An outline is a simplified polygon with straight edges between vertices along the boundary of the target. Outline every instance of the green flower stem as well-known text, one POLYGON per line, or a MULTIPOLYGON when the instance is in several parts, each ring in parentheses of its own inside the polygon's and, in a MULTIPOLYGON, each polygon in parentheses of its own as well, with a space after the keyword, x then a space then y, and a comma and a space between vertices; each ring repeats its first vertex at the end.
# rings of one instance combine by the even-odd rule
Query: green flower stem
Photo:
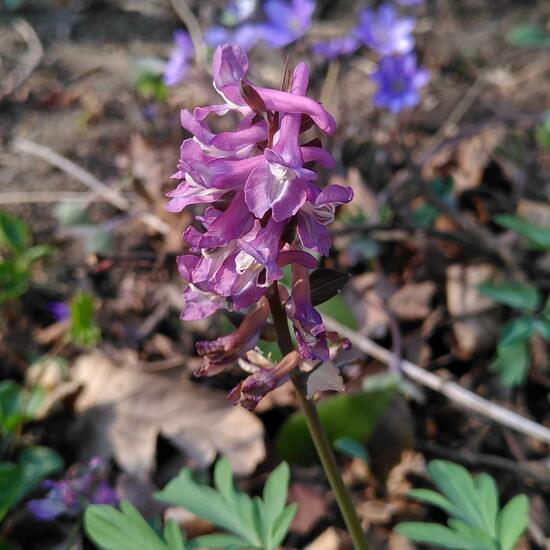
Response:
MULTIPOLYGON (((331 444, 321 424, 314 402, 307 398, 298 374, 295 372, 291 377, 303 413, 322 465, 335 497, 353 543, 355 550, 369 550, 369 546, 362 529, 360 521, 354 508, 349 494, 341 476, 331 444)), ((287 317, 279 296, 278 285, 275 281, 271 288, 268 297, 279 347, 284 356, 294 349, 288 326, 287 317)))

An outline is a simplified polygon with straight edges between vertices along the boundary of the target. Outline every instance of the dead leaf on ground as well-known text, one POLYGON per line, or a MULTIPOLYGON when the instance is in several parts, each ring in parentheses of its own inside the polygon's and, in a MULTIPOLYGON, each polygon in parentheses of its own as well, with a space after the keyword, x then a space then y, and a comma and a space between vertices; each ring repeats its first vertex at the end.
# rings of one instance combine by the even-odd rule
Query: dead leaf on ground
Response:
POLYGON ((406 321, 417 321, 426 319, 431 311, 431 301, 437 289, 437 285, 432 281, 427 281, 420 283, 409 283, 402 287, 389 298, 388 305, 390 309, 399 320, 406 321))
POLYGON ((287 501, 298 504, 298 510, 291 526, 291 530, 300 534, 308 534, 318 522, 321 519, 327 515, 328 511, 329 494, 325 491, 319 489, 302 483, 295 482, 291 484, 287 501))
POLYGON ((305 547, 305 550, 338 550, 340 547, 340 538, 335 528, 331 527, 327 529, 318 537, 311 543, 305 547))
POLYGON ((475 353, 489 350, 493 347, 499 332, 500 312, 493 301, 478 290, 478 286, 483 282, 495 280, 499 272, 491 264, 481 264, 466 266, 456 264, 451 266, 447 270, 447 281, 446 286, 448 311, 453 318, 453 331, 461 352, 466 356, 470 356, 475 353))
POLYGON ((116 355, 116 363, 104 353, 97 351, 80 357, 73 368, 73 379, 85 386, 76 404, 76 410, 83 414, 90 429, 90 436, 84 444, 83 454, 107 456, 113 455, 120 466, 128 473, 145 476, 154 471, 157 436, 162 435, 201 467, 209 466, 219 452, 229 459, 236 474, 249 474, 265 456, 263 424, 254 415, 229 403, 223 393, 196 385, 174 370, 149 375, 138 368, 138 356, 129 349, 116 355))
POLYGON ((453 191, 459 193, 477 187, 482 181, 483 174, 492 157, 494 151, 505 137, 505 130, 503 126, 492 126, 484 129, 474 136, 461 140, 457 145, 453 144, 444 147, 424 165, 422 173, 425 180, 431 180, 443 171, 447 171, 453 179, 453 191))

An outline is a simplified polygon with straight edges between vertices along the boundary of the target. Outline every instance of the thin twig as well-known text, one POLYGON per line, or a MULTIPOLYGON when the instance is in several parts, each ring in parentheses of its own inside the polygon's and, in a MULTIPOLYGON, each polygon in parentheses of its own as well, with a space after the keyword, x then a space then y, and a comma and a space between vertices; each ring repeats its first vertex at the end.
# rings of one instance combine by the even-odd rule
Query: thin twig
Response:
POLYGON ((87 204, 91 202, 105 199, 92 192, 77 192, 55 191, 16 191, 12 192, 0 193, 0 205, 13 204, 51 203, 74 202, 87 204))
MULTIPOLYGON (((132 203, 125 197, 117 191, 111 188, 102 182, 89 172, 70 160, 64 157, 50 148, 25 139, 22 139, 15 142, 14 149, 19 152, 31 154, 40 158, 53 166, 74 177, 95 193, 122 211, 133 213, 132 203)), ((134 213, 146 224, 160 233, 167 234, 170 228, 165 222, 156 216, 148 212, 134 213)))
MULTIPOLYGON (((505 408, 487 400, 451 381, 447 381, 432 373, 404 359, 400 363, 401 372, 415 382, 427 387, 444 395, 451 401, 461 407, 491 419, 497 423, 546 443, 550 443, 550 429, 505 408)), ((390 365, 394 360, 394 354, 367 338, 348 328, 329 317, 324 317, 327 327, 338 332, 343 336, 349 339, 354 346, 385 364, 390 365)))
POLYGON ((174 9, 186 27, 194 47, 195 56, 195 60, 198 67, 206 71, 208 70, 207 57, 207 52, 200 25, 198 20, 191 9, 189 7, 186 0, 170 0, 174 9))

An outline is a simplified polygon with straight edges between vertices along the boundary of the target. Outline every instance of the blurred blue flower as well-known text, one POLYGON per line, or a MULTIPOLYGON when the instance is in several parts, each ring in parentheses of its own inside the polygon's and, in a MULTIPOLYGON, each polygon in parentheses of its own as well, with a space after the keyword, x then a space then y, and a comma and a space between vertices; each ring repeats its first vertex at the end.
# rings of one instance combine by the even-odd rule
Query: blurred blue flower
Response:
POLYGON ((338 37, 325 41, 316 43, 312 45, 312 51, 322 57, 332 60, 344 55, 348 55, 354 53, 360 45, 360 41, 353 30, 350 34, 338 37))
POLYGON ((46 306, 48 310, 54 318, 58 322, 66 320, 70 317, 70 308, 68 304, 61 301, 51 302, 46 306))
POLYGON ((415 6, 424 4, 425 0, 395 0, 398 5, 405 6, 415 6))
POLYGON ((262 38, 271 48, 280 48, 298 40, 309 30, 313 13, 315 9, 315 0, 291 0, 288 2, 284 0, 267 0, 262 8, 268 20, 264 24, 260 25, 261 29, 262 38))
POLYGON ((27 508, 38 521, 51 521, 63 515, 74 517, 80 515, 88 504, 107 504, 118 505, 119 498, 115 490, 108 484, 106 467, 102 459, 96 457, 91 460, 85 469, 67 474, 63 479, 58 481, 46 480, 42 483, 42 487, 49 491, 44 498, 31 500, 26 504, 27 508))
POLYGON ((377 11, 370 8, 365 9, 361 12, 358 25, 356 29, 357 36, 365 45, 374 49, 382 55, 389 55, 393 53, 408 53, 414 48, 414 39, 412 33, 415 23, 414 18, 408 17, 400 17, 397 11, 393 5, 386 3, 380 6, 377 11))
POLYGON ((247 51, 254 46, 257 42, 261 40, 262 36, 260 25, 251 23, 246 23, 232 29, 230 29, 220 26, 215 26, 211 27, 205 32, 204 39, 209 46, 214 47, 225 44, 240 46, 243 50, 247 51))
POLYGON ((379 107, 388 108, 391 112, 396 113, 407 107, 414 107, 420 102, 419 90, 429 81, 429 71, 417 67, 417 60, 414 52, 402 55, 381 57, 378 70, 371 75, 371 79, 377 84, 378 88, 374 98, 374 104, 379 107))
POLYGON ((170 57, 164 68, 163 81, 168 86, 174 86, 180 83, 184 78, 191 60, 194 54, 194 47, 189 35, 186 31, 180 29, 175 31, 174 36, 174 46, 171 52, 170 57))

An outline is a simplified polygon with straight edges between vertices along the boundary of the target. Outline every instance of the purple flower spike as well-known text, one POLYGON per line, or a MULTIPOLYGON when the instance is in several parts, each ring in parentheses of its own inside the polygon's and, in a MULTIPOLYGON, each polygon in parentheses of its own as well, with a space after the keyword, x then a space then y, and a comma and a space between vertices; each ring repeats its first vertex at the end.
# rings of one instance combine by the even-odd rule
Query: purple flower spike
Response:
POLYGON ((367 8, 361 12, 359 24, 356 29, 357 36, 365 45, 374 49, 382 55, 389 55, 395 53, 409 53, 414 47, 414 39, 411 33, 414 28, 415 22, 413 18, 405 17, 399 17, 396 8, 390 4, 386 3, 380 6, 377 11, 367 8))
POLYGON ((378 69, 370 78, 379 86, 374 98, 374 102, 377 106, 387 108, 393 113, 397 113, 404 109, 416 106, 420 101, 419 89, 428 83, 430 73, 426 70, 417 68, 416 56, 412 53, 404 55, 383 57, 380 61, 378 69))
MULTIPOLYGON (((197 353, 205 359, 196 376, 211 376, 217 374, 256 346, 269 315, 269 303, 266 296, 273 284, 283 278, 283 267, 291 265, 293 275, 291 295, 283 285, 279 288, 295 331, 300 350, 271 369, 260 369, 234 389, 230 398, 251 410, 266 393, 285 382, 291 370, 298 367, 299 358, 325 360, 328 356, 328 341, 335 338, 325 330, 320 316, 311 303, 308 271, 317 267, 317 260, 308 250, 327 255, 331 245, 331 238, 326 226, 333 221, 337 206, 351 201, 352 193, 350 189, 334 185, 321 189, 316 185, 317 174, 311 167, 333 168, 334 160, 318 138, 304 143, 303 133, 315 126, 328 134, 335 130, 335 120, 318 102, 306 96, 309 76, 307 66, 301 62, 296 66, 286 90, 257 87, 248 80, 248 57, 240 46, 223 45, 217 48, 213 57, 213 84, 225 103, 181 112, 182 126, 194 136, 182 142, 177 170, 173 176, 179 183, 169 194, 168 210, 178 212, 190 205, 197 205, 200 209, 182 237, 189 249, 176 259, 179 273, 187 283, 184 292, 186 306, 181 317, 188 321, 202 319, 223 308, 232 311, 249 310, 237 331, 214 340, 197 343, 197 353), (208 116, 224 116, 229 113, 239 120, 232 131, 214 133, 209 127, 208 116)), ((270 0, 266 9, 271 15, 277 4, 310 16, 314 3, 294 0, 292 4, 270 0)))
POLYGON ((168 86, 175 86, 184 80, 190 61, 194 54, 194 49, 193 44, 187 32, 182 30, 176 30, 174 34, 174 46, 164 70, 163 81, 168 86))
POLYGON ((267 0, 264 5, 263 9, 268 21, 262 27, 262 36, 267 45, 273 48, 280 48, 298 40, 308 31, 311 25, 311 20, 315 7, 315 0, 290 0, 290 2, 283 0, 267 0))

